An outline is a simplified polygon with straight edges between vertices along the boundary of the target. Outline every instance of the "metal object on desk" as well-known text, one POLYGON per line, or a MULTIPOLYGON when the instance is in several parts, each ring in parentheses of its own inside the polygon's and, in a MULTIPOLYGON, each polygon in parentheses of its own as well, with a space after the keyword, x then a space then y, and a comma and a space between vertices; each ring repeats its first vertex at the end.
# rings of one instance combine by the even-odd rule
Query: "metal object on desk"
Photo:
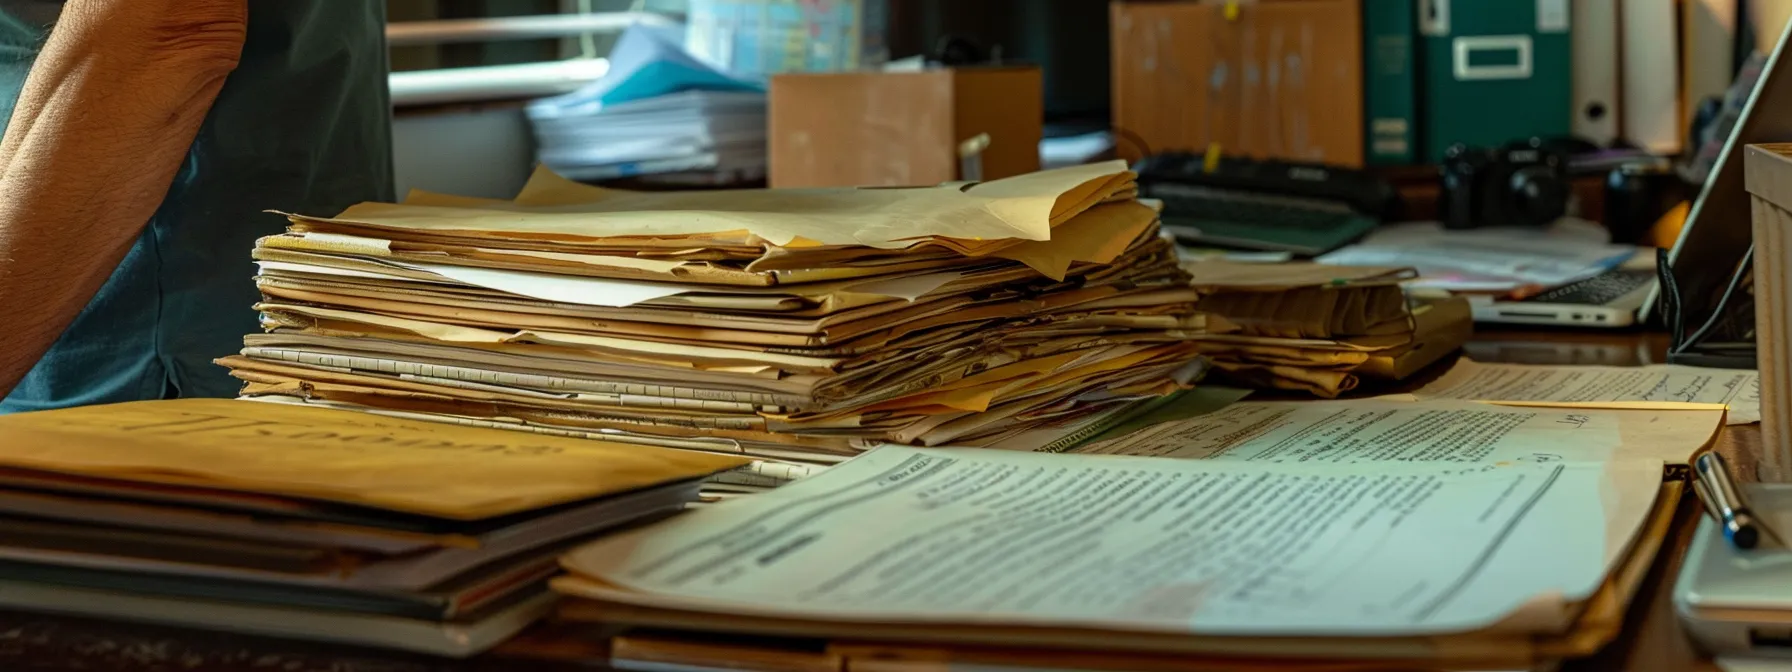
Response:
POLYGON ((1758 519, 1736 485, 1731 473, 1721 456, 1715 453, 1705 453, 1694 460, 1694 489, 1726 540, 1739 550, 1752 550, 1759 547, 1765 538, 1773 547, 1784 548, 1785 544, 1764 521, 1758 519))
POLYGON ((960 180, 968 182, 979 182, 983 180, 983 153, 989 146, 991 141, 988 133, 980 133, 975 136, 962 142, 958 145, 957 152, 960 163, 960 180))
MULTIPOLYGON (((1704 516, 1674 587, 1674 608, 1690 636, 1712 654, 1777 657, 1792 659, 1792 551, 1779 544, 1741 551, 1727 541, 1720 522, 1714 516, 1704 516)), ((1739 489, 1759 516, 1769 535, 1792 519, 1792 484, 1748 484, 1739 489)))

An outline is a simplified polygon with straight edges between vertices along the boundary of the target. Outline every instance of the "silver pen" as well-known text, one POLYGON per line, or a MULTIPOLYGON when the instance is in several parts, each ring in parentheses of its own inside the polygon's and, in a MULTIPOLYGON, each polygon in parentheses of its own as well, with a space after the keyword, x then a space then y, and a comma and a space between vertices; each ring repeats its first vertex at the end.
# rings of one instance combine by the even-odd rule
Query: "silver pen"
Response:
POLYGON ((1724 460, 1715 453, 1708 452, 1697 457, 1693 464, 1696 479, 1695 488, 1721 527, 1726 538, 1734 547, 1744 550, 1754 549, 1760 544, 1764 527, 1749 508, 1732 479, 1724 460))

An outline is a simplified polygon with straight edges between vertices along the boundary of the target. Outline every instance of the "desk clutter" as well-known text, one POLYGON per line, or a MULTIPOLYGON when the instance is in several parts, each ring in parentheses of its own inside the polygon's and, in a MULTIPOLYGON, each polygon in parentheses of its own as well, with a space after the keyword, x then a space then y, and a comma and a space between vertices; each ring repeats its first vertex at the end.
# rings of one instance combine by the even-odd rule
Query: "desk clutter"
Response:
POLYGON ((1250 388, 1298 390, 1329 399, 1356 388, 1361 377, 1390 381, 1401 380, 1459 349, 1473 332, 1468 301, 1462 298, 1408 299, 1400 284, 1417 277, 1411 268, 1341 267, 1307 263, 1261 264, 1203 261, 1184 264, 1193 285, 1205 293, 1198 307, 1239 326, 1238 331, 1197 336, 1201 348, 1221 376, 1250 388))
POLYGON ((1467 338, 1468 303, 1407 297, 1414 269, 1180 259, 1126 167, 1112 162, 934 187, 640 193, 591 187, 543 171, 512 201, 417 193, 402 204, 360 204, 333 216, 291 214, 289 230, 256 246, 264 332, 219 362, 244 382, 241 400, 163 400, 0 417, 0 608, 302 639, 457 658, 482 655, 549 617, 568 652, 606 646, 611 664, 672 669, 937 669, 937 664, 1053 665, 1090 670, 1312 669, 1531 669, 1594 653, 1615 637, 1683 497, 1681 476, 1727 423, 1758 418, 1758 376, 1691 368, 1517 367, 1460 360, 1429 383, 1373 398, 1363 393, 1442 359, 1467 338), (1322 400, 1254 399, 1216 383, 1244 384, 1322 400))
POLYGON ((1005 665, 1051 659, 1087 670, 1232 669, 1242 663, 1304 669, 1513 669, 1591 653, 1614 637, 1682 495, 1677 474, 1720 430, 1723 407, 1513 406, 1478 401, 1375 399, 1308 402, 1241 402, 1065 452, 885 445, 780 489, 668 518, 696 498, 699 480, 751 460, 703 452, 538 435, 251 400, 174 400, 30 413, 0 419, 0 607, 466 657, 494 646, 552 612, 571 637, 611 646, 612 662, 686 665, 733 659, 742 670, 839 669, 821 663, 872 658, 901 671, 941 661, 1005 665), (1348 436, 1326 445, 1299 436, 1348 436))
POLYGON ((1156 212, 1135 199, 1134 175, 1117 161, 1041 172, 978 184, 902 189, 824 189, 641 193, 584 186, 541 171, 514 201, 479 201, 419 193, 404 204, 364 204, 332 217, 294 215, 287 234, 261 239, 256 247, 265 334, 249 335, 241 355, 222 359, 252 397, 651 445, 741 454, 772 462, 760 474, 773 480, 841 461, 881 443, 981 446, 1021 437, 1040 442, 1098 430, 1140 403, 1189 387, 1208 367, 1190 336, 1231 328, 1196 308, 1201 296, 1158 231, 1156 212))
POLYGON ((532 131, 533 175, 514 161, 499 199, 414 190, 401 202, 283 213, 252 249, 258 300, 259 329, 215 361, 242 383, 238 399, 151 401, 0 416, 0 670, 18 648, 105 648, 170 668, 212 669, 170 639, 64 646, 4 616, 42 614, 347 650, 358 659, 312 665, 226 643, 217 659, 275 669, 389 669, 610 669, 693 672, 1059 672, 1585 670, 1626 639, 1659 636, 1648 606, 1670 591, 1682 625, 1708 651, 1751 654, 1790 646, 1792 489, 1738 482, 1724 462, 1743 426, 1767 421, 1765 473, 1792 471, 1782 344, 1792 325, 1768 319, 1792 278, 1781 269, 1792 193, 1792 140, 1792 87, 1748 33, 1783 25, 1791 4, 1725 0, 1148 0, 915 3, 878 0, 696 0, 600 11, 579 3, 576 32, 551 37, 547 17, 441 17, 431 25, 551 48, 595 79, 506 107, 532 131), (1477 324, 1671 331, 1668 364, 1535 366, 1465 351, 1477 324), (1755 372, 1754 273, 1761 273, 1763 367, 1755 372), (1752 193, 1759 258, 1741 229, 1752 193), (1654 585, 1684 555, 1674 590, 1654 585))

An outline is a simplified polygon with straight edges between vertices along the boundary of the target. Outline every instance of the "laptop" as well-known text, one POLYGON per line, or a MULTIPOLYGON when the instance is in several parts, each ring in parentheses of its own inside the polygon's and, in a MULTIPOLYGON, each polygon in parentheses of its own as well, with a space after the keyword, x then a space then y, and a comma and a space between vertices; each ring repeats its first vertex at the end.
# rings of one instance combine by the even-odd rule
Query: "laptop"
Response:
MULTIPOLYGON (((1682 321, 1694 327, 1709 320, 1733 274, 1752 245, 1750 202, 1744 183, 1744 147, 1749 144, 1792 141, 1792 61, 1786 61, 1786 36, 1782 34, 1748 97, 1667 258, 1682 297, 1682 321)), ((1583 327, 1626 327, 1649 319, 1660 297, 1658 277, 1653 268, 1623 267, 1518 301, 1479 302, 1475 306, 1475 322, 1583 327)))
POLYGON ((1615 328, 1637 324, 1639 311, 1655 287, 1657 279, 1655 269, 1625 266, 1606 271, 1598 275, 1516 300, 1471 300, 1474 321, 1481 323, 1615 328))
MULTIPOLYGON (((1719 656, 1785 660, 1792 657, 1792 550, 1768 545, 1743 552, 1731 546, 1711 515, 1702 515, 1673 589, 1675 609, 1686 633, 1706 651, 1719 656)), ((1784 484, 1743 484, 1751 510, 1767 520, 1775 531, 1786 529, 1792 509, 1792 489, 1784 484)))
MULTIPOLYGON (((1690 329, 1707 322, 1715 312, 1735 271, 1752 247, 1751 205, 1744 178, 1744 149, 1746 145, 1792 141, 1792 74, 1786 51, 1787 32, 1782 32, 1781 38, 1768 57, 1698 196, 1692 203, 1687 220, 1667 258, 1679 292, 1681 320, 1690 329)), ((1659 291, 1652 291, 1640 311, 1642 318, 1648 319, 1659 303, 1659 291)))

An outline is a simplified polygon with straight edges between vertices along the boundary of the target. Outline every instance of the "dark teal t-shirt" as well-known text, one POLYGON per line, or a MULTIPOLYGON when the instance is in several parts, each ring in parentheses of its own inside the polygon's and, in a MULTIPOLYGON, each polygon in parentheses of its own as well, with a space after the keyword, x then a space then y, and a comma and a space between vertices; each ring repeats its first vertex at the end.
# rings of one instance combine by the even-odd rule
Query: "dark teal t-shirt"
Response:
MULTIPOLYGON (((234 396, 239 385, 211 360, 239 351, 242 335, 259 330, 252 305, 257 299, 251 249, 256 238, 280 232, 285 220, 264 210, 332 214, 357 202, 393 198, 390 111, 384 31, 385 2, 375 0, 251 0, 247 41, 238 67, 228 79, 165 200, 106 284, 15 390, 0 403, 0 413, 154 398, 234 396)), ((0 121, 9 117, 32 60, 60 3, 49 0, 0 0, 0 121)))

